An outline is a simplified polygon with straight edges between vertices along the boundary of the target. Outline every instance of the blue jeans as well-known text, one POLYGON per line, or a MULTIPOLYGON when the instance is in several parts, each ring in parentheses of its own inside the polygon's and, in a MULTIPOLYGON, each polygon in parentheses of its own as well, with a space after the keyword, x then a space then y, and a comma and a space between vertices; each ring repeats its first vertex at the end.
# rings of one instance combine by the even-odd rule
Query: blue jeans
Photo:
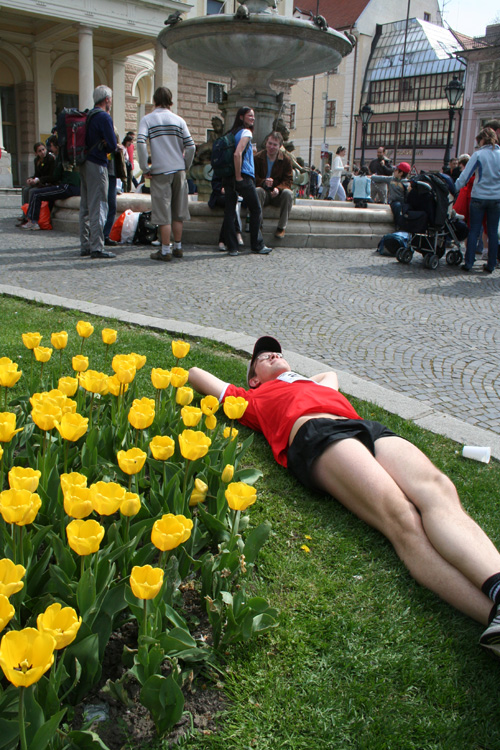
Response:
POLYGON ((465 267, 470 269, 473 266, 479 237, 482 233, 482 226, 483 218, 486 214, 488 241, 488 257, 487 268, 491 271, 495 269, 497 261, 498 247, 498 234, 500 218, 500 200, 471 198, 469 213, 470 220, 469 233, 467 241, 467 248, 465 258, 465 267))

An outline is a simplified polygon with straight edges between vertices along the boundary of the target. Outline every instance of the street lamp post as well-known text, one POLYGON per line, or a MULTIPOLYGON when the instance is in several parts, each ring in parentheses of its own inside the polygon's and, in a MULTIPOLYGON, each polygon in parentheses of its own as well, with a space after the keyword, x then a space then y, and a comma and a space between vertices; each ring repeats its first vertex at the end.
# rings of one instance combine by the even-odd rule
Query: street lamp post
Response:
POLYGON ((362 148, 361 155, 360 166, 364 166, 364 157, 368 124, 373 114, 373 111, 369 105, 365 104, 360 111, 360 115, 362 126, 362 148))
POLYGON ((455 76, 445 87, 445 93, 449 106, 449 119, 447 141, 443 165, 443 172, 448 169, 450 161, 450 155, 452 143, 452 128, 456 106, 465 88, 462 82, 455 76))

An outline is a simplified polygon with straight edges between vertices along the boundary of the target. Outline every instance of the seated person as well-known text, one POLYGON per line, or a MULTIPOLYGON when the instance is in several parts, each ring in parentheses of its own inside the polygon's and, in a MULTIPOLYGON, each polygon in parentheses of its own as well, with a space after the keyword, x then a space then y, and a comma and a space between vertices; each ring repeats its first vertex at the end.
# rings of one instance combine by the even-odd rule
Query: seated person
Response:
POLYGON ((289 215, 293 202, 292 180, 293 176, 293 168, 291 159, 281 148, 283 141, 281 133, 274 131, 267 136, 265 143, 265 149, 257 153, 254 159, 256 188, 262 211, 269 204, 280 208, 280 214, 275 236, 280 239, 284 237, 289 215))
POLYGON ((309 378, 293 372, 283 355, 280 343, 270 336, 262 336, 255 344, 247 375, 249 390, 226 383, 207 371, 194 367, 189 370, 189 382, 199 393, 213 395, 222 401, 229 396, 241 396, 249 402, 240 422, 263 433, 278 463, 287 468, 308 488, 328 493, 361 519, 385 535, 411 574, 419 583, 468 616, 487 626, 479 643, 500 656, 500 554, 486 534, 464 510, 452 482, 415 446, 378 423, 361 419, 347 399, 339 391, 335 372, 324 372, 309 378))
POLYGON ((407 178, 411 171, 411 165, 405 162, 401 162, 395 169, 391 180, 388 186, 388 201, 397 227, 400 218, 403 204, 406 203, 409 183, 407 178))
POLYGON ((22 225, 22 229, 32 230, 36 230, 40 229, 39 222, 38 224, 42 201, 47 201, 49 204, 49 209, 52 210, 55 200, 60 200, 74 196, 80 195, 80 176, 78 170, 65 169, 62 159, 59 156, 59 151, 57 135, 52 135, 47 141, 51 156, 55 166, 50 178, 55 183, 44 187, 36 188, 31 191, 29 204, 26 216, 26 223, 22 225))
POLYGON ((363 166, 359 169, 359 173, 354 175, 352 182, 352 196, 355 207, 360 208, 366 208, 368 203, 372 203, 371 194, 371 180, 368 167, 363 166))
MULTIPOLYGON (((29 204, 31 191, 33 190, 52 183, 52 175, 55 165, 53 154, 49 153, 45 144, 41 142, 34 143, 34 150, 36 155, 34 161, 34 174, 26 180, 26 186, 22 188, 22 205, 29 204)), ((17 221, 17 226, 22 226, 28 221, 24 213, 17 221)))
MULTIPOLYGON (((212 191, 207 205, 212 209, 218 207, 224 209, 226 201, 222 179, 213 177, 211 184, 212 186, 212 191)), ((242 199, 239 195, 236 205, 235 216, 235 226, 237 241, 238 245, 242 246, 244 244, 241 232, 241 207, 242 199)), ((224 234, 224 221, 220 228, 218 247, 219 250, 223 251, 227 250, 224 234)))

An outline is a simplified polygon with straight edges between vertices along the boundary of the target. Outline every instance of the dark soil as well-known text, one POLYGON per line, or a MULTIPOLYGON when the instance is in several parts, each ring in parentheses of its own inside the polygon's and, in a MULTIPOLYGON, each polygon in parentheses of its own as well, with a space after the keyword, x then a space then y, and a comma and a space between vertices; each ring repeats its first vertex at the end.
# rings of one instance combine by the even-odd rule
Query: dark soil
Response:
MULTIPOLYGON (((130 675, 123 680, 124 689, 119 698, 114 688, 109 685, 124 677, 127 670, 122 661, 123 648, 137 649, 137 623, 133 621, 125 624, 112 634, 106 649, 102 666, 102 677, 97 687, 75 709, 73 728, 78 730, 83 725, 98 735, 110 750, 122 750, 126 747, 144 748, 157 736, 154 723, 148 711, 139 701, 141 685, 130 675)), ((183 692, 185 698, 184 713, 180 721, 164 739, 166 747, 172 747, 183 736, 194 731, 206 735, 217 731, 216 716, 226 705, 220 681, 212 683, 200 676, 184 685, 183 692)), ((210 642, 210 634, 207 619, 199 604, 199 596, 187 585, 183 591, 184 605, 184 615, 198 624, 192 635, 197 639, 201 637, 210 642)), ((164 673, 168 675, 168 667, 164 673)))

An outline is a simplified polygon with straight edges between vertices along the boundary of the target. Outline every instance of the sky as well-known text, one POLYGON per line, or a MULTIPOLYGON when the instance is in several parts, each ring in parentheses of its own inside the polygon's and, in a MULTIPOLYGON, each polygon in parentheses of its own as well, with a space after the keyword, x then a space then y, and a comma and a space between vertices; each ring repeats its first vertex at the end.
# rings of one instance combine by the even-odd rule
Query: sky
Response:
MULTIPOLYGON (((483 36, 487 25, 493 23, 495 17, 500 17, 500 7, 494 2, 492 3, 487 0, 475 3, 470 0, 444 0, 444 19, 452 29, 470 36, 483 36)), ((443 10, 443 0, 439 0, 439 5, 443 10)))

